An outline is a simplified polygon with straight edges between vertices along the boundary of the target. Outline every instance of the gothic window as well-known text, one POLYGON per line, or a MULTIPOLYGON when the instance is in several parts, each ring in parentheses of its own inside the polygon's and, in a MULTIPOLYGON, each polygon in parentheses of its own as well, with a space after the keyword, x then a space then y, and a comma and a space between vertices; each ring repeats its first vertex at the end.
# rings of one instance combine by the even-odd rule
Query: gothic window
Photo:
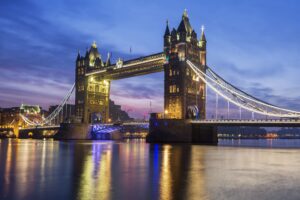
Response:
POLYGON ((175 85, 170 85, 169 88, 169 93, 174 93, 179 92, 179 88, 175 85))

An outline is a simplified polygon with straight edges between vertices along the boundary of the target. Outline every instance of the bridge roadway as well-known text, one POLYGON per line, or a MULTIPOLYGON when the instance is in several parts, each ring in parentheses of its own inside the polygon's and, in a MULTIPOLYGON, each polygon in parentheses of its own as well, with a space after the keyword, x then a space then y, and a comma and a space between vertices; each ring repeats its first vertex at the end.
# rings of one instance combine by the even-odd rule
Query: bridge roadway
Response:
POLYGON ((33 127, 21 128, 18 130, 22 131, 21 130, 25 131, 36 130, 58 130, 60 127, 60 125, 55 125, 51 126, 39 126, 33 127))
POLYGON ((223 119, 225 120, 191 120, 190 123, 195 124, 210 126, 248 126, 267 127, 300 127, 300 120, 270 120, 234 120, 236 119, 229 120, 223 119))
MULTIPOLYGON (((24 131, 37 130, 58 130, 60 127, 60 125, 55 125, 51 126, 40 126, 24 128, 23 128, 18 129, 24 131)), ((148 122, 125 122, 119 125, 125 126, 134 125, 147 125, 150 123, 148 122)), ((100 124, 103 125, 108 126, 112 126, 116 124, 110 123, 106 123, 108 124, 100 124)))
POLYGON ((0 131, 13 131, 15 129, 11 127, 8 128, 0 128, 0 131))
MULTIPOLYGON (((226 119, 222 120, 190 120, 189 123, 194 124, 196 124, 208 126, 248 126, 267 127, 300 127, 300 120, 269 120, 239 120, 233 119, 229 120, 226 119)), ((60 125, 55 125, 51 126, 42 126, 23 128, 18 129, 22 131, 45 130, 58 130, 60 127, 60 125)), ((136 125, 147 125, 150 123, 148 122, 125 122, 119 125, 125 126, 136 125)), ((112 123, 108 123, 106 124, 98 124, 101 125, 110 126, 117 125, 112 123)), ((11 128, 1 128, 0 130, 14 130, 11 128)))

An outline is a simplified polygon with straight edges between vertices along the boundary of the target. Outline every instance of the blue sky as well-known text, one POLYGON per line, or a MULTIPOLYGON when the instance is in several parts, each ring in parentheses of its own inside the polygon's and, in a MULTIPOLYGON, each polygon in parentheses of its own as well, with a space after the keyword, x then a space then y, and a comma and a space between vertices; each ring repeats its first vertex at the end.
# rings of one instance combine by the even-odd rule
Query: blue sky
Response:
MULTIPOLYGON (((17 106, 22 102, 30 104, 39 104, 46 108, 51 104, 58 104, 74 81, 74 64, 78 50, 82 52, 95 40, 101 53, 105 58, 108 51, 112 52, 114 59, 121 57, 125 59, 162 51, 165 23, 168 18, 171 27, 177 27, 180 21, 183 10, 187 9, 193 27, 199 34, 201 25, 205 25, 208 44, 208 65, 233 84, 257 97, 274 104, 281 106, 300 110, 300 37, 300 2, 296 0, 225 0, 217 0, 173 1, 169 0, 109 1, 91 0, 87 1, 63 0, 42 1, 38 0, 0 0, 0 107, 17 106), (132 53, 128 52, 132 46, 132 53)), ((163 73, 157 73, 146 76, 114 81, 111 90, 111 98, 125 109, 132 109, 131 116, 140 117, 148 112, 150 99, 153 111, 161 111, 163 106, 163 73)))

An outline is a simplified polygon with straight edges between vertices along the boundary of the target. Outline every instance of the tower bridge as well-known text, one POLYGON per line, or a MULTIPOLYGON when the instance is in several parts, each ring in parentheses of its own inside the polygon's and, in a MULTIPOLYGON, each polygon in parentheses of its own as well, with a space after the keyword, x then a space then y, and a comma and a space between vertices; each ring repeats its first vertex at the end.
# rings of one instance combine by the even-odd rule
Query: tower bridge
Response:
POLYGON ((225 80, 207 65, 206 54, 207 41, 203 27, 201 33, 198 37, 195 29, 191 26, 187 12, 185 11, 177 28, 170 29, 168 22, 163 37, 163 51, 158 53, 129 60, 118 59, 115 63, 111 63, 109 53, 105 61, 98 51, 97 44, 94 42, 84 55, 78 54, 76 62, 75 84, 55 112, 45 119, 43 124, 49 124, 54 117, 62 110, 62 105, 66 103, 74 89, 75 91, 76 122, 63 126, 64 138, 85 139, 91 124, 98 123, 109 123, 109 105, 110 87, 111 81, 130 77, 143 75, 164 71, 164 114, 151 114, 148 142, 193 142, 213 144, 217 142, 216 126, 230 126, 279 126, 277 127, 287 126, 300 127, 300 112, 276 106, 260 100, 234 86, 225 80), (210 88, 216 96, 216 105, 218 105, 218 99, 222 98, 227 101, 228 119, 230 105, 234 105, 238 107, 240 112, 240 120, 230 121, 218 120, 218 110, 216 107, 216 120, 211 121, 206 119, 206 110, 207 88, 210 88), (252 120, 248 121, 242 120, 241 115, 242 109, 252 113, 252 120), (271 117, 279 121, 263 120, 254 120, 254 114, 271 117))
POLYGON ((171 31, 167 22, 164 38, 164 45, 163 52, 126 61, 119 60, 115 63, 111 65, 109 53, 105 63, 98 51, 95 41, 87 52, 86 50, 85 56, 78 55, 76 61, 76 114, 82 123, 89 123, 100 120, 105 123, 109 121, 109 108, 108 104, 110 92, 110 85, 112 80, 125 78, 157 72, 164 71, 165 76, 164 93, 164 107, 168 114, 168 118, 181 119, 185 119, 188 107, 196 106, 199 110, 201 120, 205 118, 205 84, 202 80, 196 79, 196 75, 184 60, 188 59, 197 64, 202 71, 205 72, 206 60, 206 38, 203 29, 199 41, 195 31, 190 24, 186 10, 177 29, 173 28, 171 31))

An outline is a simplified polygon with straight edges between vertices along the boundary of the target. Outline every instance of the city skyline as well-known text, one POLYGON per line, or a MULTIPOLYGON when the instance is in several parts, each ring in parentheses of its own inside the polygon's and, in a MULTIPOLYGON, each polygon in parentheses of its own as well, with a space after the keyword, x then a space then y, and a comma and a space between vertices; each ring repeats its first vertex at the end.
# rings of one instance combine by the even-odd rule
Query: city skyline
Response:
MULTIPOLYGON (((46 108, 50 105, 59 103, 74 81, 75 61, 78 49, 84 54, 86 48, 95 40, 101 53, 106 58, 107 52, 112 52, 114 61, 119 57, 128 59, 162 51, 163 35, 168 18, 171 27, 177 28, 184 8, 187 8, 193 28, 200 36, 200 28, 204 24, 208 43, 208 65, 229 81, 240 88, 268 102, 289 108, 300 109, 298 92, 300 80, 297 80, 298 66, 300 62, 297 57, 299 50, 299 40, 296 36, 300 29, 297 25, 297 2, 292 0, 290 4, 269 1, 261 2, 257 1, 236 3, 233 8, 228 2, 217 2, 223 5, 217 8, 211 3, 191 1, 186 5, 182 3, 171 5, 171 1, 162 3, 154 3, 145 2, 147 9, 141 4, 133 1, 111 4, 92 1, 83 5, 83 1, 79 1, 70 5, 70 1, 54 1, 53 5, 46 4, 36 1, 21 1, 16 4, 4 0, 0 9, 1 39, 3 43, 0 47, 0 67, 2 71, 0 91, 0 107, 17 106, 22 103, 33 104, 38 104, 46 108), (279 9, 281 16, 277 15, 279 9), (255 12, 255 16, 250 14, 255 12)), ((149 75, 121 80, 113 81, 111 91, 111 98, 125 109, 134 110, 130 114, 135 117, 141 117, 149 111, 149 104, 151 100, 152 111, 163 111, 163 73, 157 73, 149 75), (142 91, 137 94, 137 90, 142 91)))

